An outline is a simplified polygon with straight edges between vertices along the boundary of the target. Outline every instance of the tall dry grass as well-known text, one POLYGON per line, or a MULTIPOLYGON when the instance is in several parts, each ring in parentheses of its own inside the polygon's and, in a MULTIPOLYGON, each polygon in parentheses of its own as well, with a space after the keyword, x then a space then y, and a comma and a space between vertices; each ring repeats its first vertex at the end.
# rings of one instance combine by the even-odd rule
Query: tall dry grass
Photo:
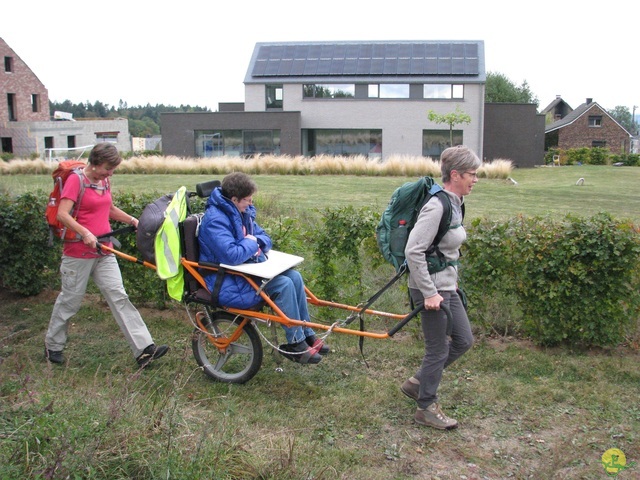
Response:
MULTIPOLYGON (((417 156, 395 155, 383 161, 362 156, 342 157, 323 155, 312 157, 277 155, 260 155, 247 158, 226 156, 211 158, 192 158, 172 156, 140 156, 124 160, 118 168, 118 174, 206 174, 215 175, 224 174, 230 171, 240 171, 250 174, 287 175, 334 175, 381 176, 400 176, 413 177, 426 175, 436 177, 440 177, 440 163, 428 157, 417 156)), ((49 163, 42 159, 30 160, 18 159, 0 162, 0 175, 27 174, 48 174, 55 168, 56 162, 49 163)), ((486 178, 508 178, 514 168, 511 160, 499 159, 491 162, 484 163, 478 172, 479 176, 486 178)))

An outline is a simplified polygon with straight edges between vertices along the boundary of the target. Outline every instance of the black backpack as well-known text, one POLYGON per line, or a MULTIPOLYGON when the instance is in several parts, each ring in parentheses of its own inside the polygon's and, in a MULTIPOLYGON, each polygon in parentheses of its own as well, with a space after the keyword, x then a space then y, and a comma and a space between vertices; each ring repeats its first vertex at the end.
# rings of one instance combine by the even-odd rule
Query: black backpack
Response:
POLYGON ((144 260, 155 264, 155 240, 156 234, 165 219, 165 212, 169 204, 173 198, 174 194, 165 194, 145 207, 138 220, 138 225, 136 233, 136 240, 137 248, 144 260))

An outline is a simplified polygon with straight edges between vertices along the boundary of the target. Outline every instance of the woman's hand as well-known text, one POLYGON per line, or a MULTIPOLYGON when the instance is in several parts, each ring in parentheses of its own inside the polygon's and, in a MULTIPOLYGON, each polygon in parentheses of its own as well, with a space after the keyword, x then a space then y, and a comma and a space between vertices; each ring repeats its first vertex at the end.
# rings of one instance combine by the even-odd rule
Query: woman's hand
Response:
POLYGON ((97 239, 90 231, 88 234, 82 236, 82 240, 84 244, 92 248, 96 248, 98 240, 97 239))
POLYGON ((424 303, 424 308, 427 310, 438 310, 440 309, 440 305, 444 299, 440 294, 437 294, 433 296, 428 298, 425 298, 424 303))

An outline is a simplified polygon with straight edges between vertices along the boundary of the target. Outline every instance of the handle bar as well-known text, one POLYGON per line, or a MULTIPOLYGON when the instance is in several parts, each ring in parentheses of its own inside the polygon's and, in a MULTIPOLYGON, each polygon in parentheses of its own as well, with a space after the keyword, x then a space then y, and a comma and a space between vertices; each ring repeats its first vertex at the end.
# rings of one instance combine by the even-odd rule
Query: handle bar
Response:
MULTIPOLYGON (((393 327, 387 332, 390 338, 402 328, 424 308, 424 303, 416 308, 393 327)), ((451 312, 448 306, 444 305, 445 304, 441 302, 440 307, 445 313, 447 317, 447 335, 451 335, 452 323, 452 319, 451 312)))

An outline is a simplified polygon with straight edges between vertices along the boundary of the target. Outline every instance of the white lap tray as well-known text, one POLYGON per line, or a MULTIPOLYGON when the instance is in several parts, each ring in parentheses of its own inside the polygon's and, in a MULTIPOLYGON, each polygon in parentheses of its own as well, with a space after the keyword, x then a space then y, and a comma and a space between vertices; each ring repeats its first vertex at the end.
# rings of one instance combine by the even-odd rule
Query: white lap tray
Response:
POLYGON ((237 265, 220 264, 221 267, 253 276, 269 280, 283 272, 300 264, 305 258, 298 256, 275 250, 270 250, 267 255, 267 260, 260 263, 248 263, 237 265))

